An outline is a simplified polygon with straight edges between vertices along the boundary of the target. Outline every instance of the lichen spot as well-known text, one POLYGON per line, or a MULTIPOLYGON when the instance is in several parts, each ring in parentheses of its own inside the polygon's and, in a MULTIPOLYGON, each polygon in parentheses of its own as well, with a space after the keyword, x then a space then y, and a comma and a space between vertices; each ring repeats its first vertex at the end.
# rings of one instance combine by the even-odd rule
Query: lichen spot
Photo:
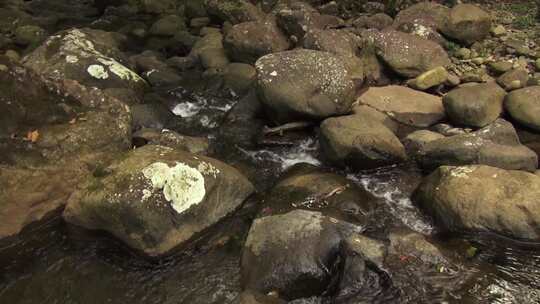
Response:
POLYGON ((66 58, 66 62, 69 63, 74 64, 72 63, 77 63, 79 60, 77 56, 71 55, 67 55, 66 58))
POLYGON ((143 169, 143 174, 151 183, 154 189, 162 189, 165 199, 170 202, 172 207, 176 212, 181 213, 187 210, 192 206, 200 203, 204 198, 206 193, 203 175, 196 169, 182 163, 176 163, 175 167, 170 167, 166 164, 161 162, 156 162, 143 169))
POLYGON ((475 170, 475 168, 471 167, 455 167, 450 170, 450 174, 452 177, 461 178, 467 178, 469 177, 468 174, 474 172, 475 170))
POLYGON ((87 70, 89 74, 93 77, 97 79, 106 79, 109 77, 108 73, 102 65, 93 64, 95 65, 90 65, 87 70))

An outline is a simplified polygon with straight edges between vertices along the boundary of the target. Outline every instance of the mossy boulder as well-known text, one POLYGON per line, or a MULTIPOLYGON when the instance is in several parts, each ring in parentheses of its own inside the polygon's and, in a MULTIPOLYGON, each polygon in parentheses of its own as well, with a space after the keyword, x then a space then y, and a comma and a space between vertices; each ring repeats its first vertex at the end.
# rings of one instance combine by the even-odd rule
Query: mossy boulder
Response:
POLYGON ((253 185, 235 169, 217 160, 172 149, 167 147, 148 145, 126 154, 104 170, 106 175, 98 177, 90 177, 70 199, 63 215, 64 219, 70 223, 90 229, 107 231, 121 240, 131 247, 149 256, 157 256, 169 253, 175 248, 184 245, 195 236, 216 224, 220 220, 234 212, 254 190, 253 185))

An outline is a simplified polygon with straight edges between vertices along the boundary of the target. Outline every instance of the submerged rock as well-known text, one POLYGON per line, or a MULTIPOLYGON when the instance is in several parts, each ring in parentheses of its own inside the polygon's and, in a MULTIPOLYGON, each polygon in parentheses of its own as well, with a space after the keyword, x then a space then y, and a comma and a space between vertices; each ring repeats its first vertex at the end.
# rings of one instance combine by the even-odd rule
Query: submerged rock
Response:
POLYGON ((540 240, 540 177, 531 173, 520 171, 507 170, 486 166, 467 166, 461 167, 441 166, 423 181, 413 196, 413 200, 435 219, 438 224, 445 229, 452 231, 488 231, 516 238, 536 241, 540 240))
POLYGON ((354 100, 355 88, 346 65, 340 58, 335 55, 325 52, 300 49, 267 55, 259 59, 256 64, 258 83, 258 95, 266 108, 271 119, 278 123, 284 123, 308 119, 323 119, 330 116, 348 113, 354 100))
POLYGON ((253 191, 253 186, 235 169, 217 160, 195 155, 161 146, 148 145, 131 152, 108 167, 104 176, 89 178, 79 191, 71 197, 63 214, 64 219, 70 223, 90 229, 106 231, 117 237, 133 248, 151 256, 163 255, 180 246, 236 210, 253 191))
POLYGON ((323 216, 318 212, 296 210, 285 214, 264 217, 255 220, 250 230, 244 248, 241 265, 242 270, 242 285, 244 289, 254 290, 264 294, 275 291, 283 299, 290 300, 322 294, 329 285, 331 279, 339 249, 340 242, 358 229, 351 225, 332 218, 323 216))

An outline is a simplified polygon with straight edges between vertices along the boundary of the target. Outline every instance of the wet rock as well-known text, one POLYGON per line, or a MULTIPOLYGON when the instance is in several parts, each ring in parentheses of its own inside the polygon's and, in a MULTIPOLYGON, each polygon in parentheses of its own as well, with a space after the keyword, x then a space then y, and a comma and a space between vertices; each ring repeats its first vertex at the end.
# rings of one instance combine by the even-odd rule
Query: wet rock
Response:
POLYGON ((497 79, 497 83, 506 90, 509 91, 518 89, 522 88, 526 86, 529 79, 528 71, 526 69, 522 69, 518 68, 519 69, 513 69, 506 72, 497 79))
POLYGON ((240 294, 236 300, 235 304, 285 304, 289 302, 280 299, 276 297, 264 295, 253 291, 245 291, 240 294))
POLYGON ((445 117, 444 109, 440 97, 411 89, 406 87, 398 86, 387 86, 385 87, 371 87, 357 99, 359 104, 368 105, 388 115, 397 121, 404 124, 417 127, 427 127, 437 123, 445 117))
POLYGON ((445 66, 450 64, 450 60, 447 54, 441 46, 434 42, 414 35, 392 30, 385 30, 381 32, 371 31, 365 35, 374 41, 378 56, 394 71, 402 76, 412 78, 440 66, 445 66))
POLYGON ((209 32, 196 42, 191 51, 189 57, 193 58, 200 62, 204 68, 224 68, 229 62, 229 61, 222 43, 223 39, 223 35, 218 31, 216 32, 209 32))
POLYGON ((267 55, 258 60, 256 64, 259 96, 266 108, 271 119, 278 123, 283 123, 306 119, 323 119, 327 117, 346 113, 352 104, 354 95, 354 84, 344 63, 336 56, 326 52, 299 49, 292 51, 288 51, 267 55))
POLYGON ((425 263, 429 263, 435 265, 448 264, 448 261, 444 254, 435 246, 431 243, 427 241, 425 236, 416 232, 406 229, 398 229, 391 232, 388 237, 390 241, 389 254, 396 255, 402 257, 413 257, 425 263))
POLYGON ((38 26, 32 25, 24 25, 16 28, 15 33, 15 39, 14 41, 18 44, 25 46, 32 45, 36 46, 44 40, 45 40, 47 34, 46 34, 45 30, 38 26))
POLYGON ((186 28, 185 21, 184 19, 176 15, 168 15, 157 20, 150 28, 149 32, 151 35, 164 36, 174 36, 178 32, 186 28))
POLYGON ((270 214, 280 214, 288 212, 295 209, 305 209, 313 211, 319 211, 324 215, 351 222, 358 222, 365 221, 367 216, 376 206, 376 199, 371 194, 355 185, 352 181, 342 176, 333 173, 327 172, 318 167, 307 164, 297 164, 286 171, 274 187, 270 191, 264 202, 262 209, 265 215, 270 214))
POLYGON ((533 86, 514 91, 508 94, 504 103, 505 108, 512 118, 513 119, 521 124, 530 128, 536 131, 540 131, 540 86, 533 86))
POLYGON ((475 85, 459 87, 449 92, 443 99, 443 103, 447 114, 454 124, 475 127, 483 127, 491 123, 497 119, 501 113, 504 99, 507 93, 495 83, 487 83, 475 85))
POLYGON ((458 4, 451 9, 448 17, 442 30, 444 34, 465 44, 470 45, 477 41, 481 40, 488 36, 491 28, 491 18, 489 14, 476 5, 470 4, 458 4))
POLYGON ((148 128, 163 129, 168 123, 168 122, 174 118, 174 114, 164 105, 160 103, 156 102, 147 103, 134 105, 131 108, 131 110, 133 119, 132 124, 132 130, 138 130, 144 128, 148 128))
POLYGON ((283 299, 290 300, 322 294, 329 285, 339 249, 340 242, 349 235, 359 229, 354 226, 332 218, 323 216, 318 212, 296 210, 285 214, 263 217, 254 221, 245 244, 241 263, 242 277, 242 285, 244 289, 251 289, 264 294, 275 291, 283 299))
POLYGON ((206 10, 210 16, 216 18, 222 22, 227 21, 234 24, 258 20, 261 16, 261 14, 256 7, 248 1, 242 0, 209 0, 205 2, 205 6, 206 10))
POLYGON ((107 231, 123 241, 129 246, 150 256, 157 256, 165 254, 187 242, 195 236, 235 211, 254 190, 252 185, 235 169, 217 160, 195 155, 161 146, 146 145, 129 153, 105 169, 105 176, 89 178, 77 193, 71 197, 62 217, 70 223, 90 229, 107 231))
POLYGON ((234 91, 236 94, 241 95, 245 93, 254 86, 256 80, 257 74, 256 69, 252 65, 241 63, 230 63, 226 68, 224 72, 224 83, 226 87, 234 91))
POLYGON ((356 169, 368 169, 398 163, 403 161, 407 158, 404 147, 394 133, 379 121, 355 114, 355 115, 344 116, 325 120, 321 125, 320 142, 322 152, 328 160, 336 164, 350 166, 356 169))
POLYGON ((195 137, 182 135, 170 130, 164 129, 155 129, 143 128, 133 134, 133 140, 136 145, 140 141, 142 146, 147 144, 154 145, 158 145, 172 148, 176 150, 180 150, 195 154, 199 154, 204 155, 208 154, 209 148, 209 139, 202 137, 195 137))
POLYGON ((118 35, 98 30, 84 29, 71 29, 57 34, 50 37, 39 47, 23 59, 24 64, 48 77, 59 80, 66 79, 76 80, 83 85, 102 89, 111 88, 131 88, 141 94, 146 88, 147 84, 140 76, 121 63, 126 61, 123 55, 119 50, 120 42, 118 35))
POLYGON ((289 49, 290 45, 287 39, 277 26, 276 22, 274 17, 270 17, 261 21, 253 22, 247 22, 234 25, 226 34, 224 40, 224 46, 230 58, 235 61, 252 64, 261 57, 268 54, 283 51, 289 49))
POLYGON ((540 177, 534 174, 526 172, 500 169, 487 166, 466 166, 462 167, 442 166, 424 180, 413 196, 415 203, 422 207, 443 228, 452 231, 489 231, 516 238, 538 241, 540 237, 539 233, 540 217, 540 206, 538 202, 540 194, 540 177))
POLYGON ((445 165, 457 166, 475 164, 482 164, 507 169, 523 170, 532 171, 536 170, 538 163, 538 156, 531 150, 521 144, 514 128, 510 123, 499 118, 493 123, 475 132, 452 136, 434 140, 425 143, 416 158, 420 160, 420 164, 425 168, 429 170, 445 165))
POLYGON ((24 228, 29 225, 49 218, 60 213, 71 193, 75 191, 77 184, 87 172, 88 168, 79 164, 73 163, 67 168, 62 168, 54 166, 30 167, 16 167, 0 165, 0 186, 3 190, 0 193, 0 239, 18 234, 24 228))

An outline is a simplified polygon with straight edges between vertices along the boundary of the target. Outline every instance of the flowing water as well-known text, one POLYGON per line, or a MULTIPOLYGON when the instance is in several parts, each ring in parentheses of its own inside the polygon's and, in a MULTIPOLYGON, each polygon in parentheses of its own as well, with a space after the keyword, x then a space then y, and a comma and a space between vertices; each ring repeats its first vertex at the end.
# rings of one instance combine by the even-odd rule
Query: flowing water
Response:
MULTIPOLYGON (((220 304, 233 303, 240 290, 240 273, 239 264, 243 243, 256 210, 257 196, 231 218, 227 219, 198 239, 188 248, 170 257, 150 261, 136 255, 118 241, 107 235, 85 231, 62 222, 59 217, 28 228, 19 236, 0 242, 0 304, 17 304, 55 303, 62 304, 128 303, 133 304, 220 304)), ((423 271, 421 284, 409 281, 409 274, 403 273, 392 278, 401 286, 399 292, 380 299, 377 303, 540 303, 540 249, 487 235, 468 237, 435 237, 437 230, 408 199, 423 174, 413 166, 403 165, 362 172, 346 172, 335 170, 379 198, 384 206, 379 228, 390 226, 404 226, 428 236, 435 244, 455 252, 464 252, 463 241, 477 249, 475 254, 464 263, 460 272, 443 275, 436 271, 423 271)), ((235 153, 215 151, 214 155, 245 169, 262 194, 275 182, 283 171, 297 163, 303 162, 325 166, 318 154, 316 131, 294 138, 292 144, 254 147, 235 147, 235 153)), ((180 118, 171 128, 181 133, 209 137, 214 143, 220 140, 220 126, 226 114, 237 101, 237 97, 210 94, 197 83, 189 89, 179 87, 163 92, 170 100, 169 107, 180 118)), ((65 27, 83 21, 66 19, 65 27)), ((33 1, 38 4, 47 6, 46 1, 33 1)))

